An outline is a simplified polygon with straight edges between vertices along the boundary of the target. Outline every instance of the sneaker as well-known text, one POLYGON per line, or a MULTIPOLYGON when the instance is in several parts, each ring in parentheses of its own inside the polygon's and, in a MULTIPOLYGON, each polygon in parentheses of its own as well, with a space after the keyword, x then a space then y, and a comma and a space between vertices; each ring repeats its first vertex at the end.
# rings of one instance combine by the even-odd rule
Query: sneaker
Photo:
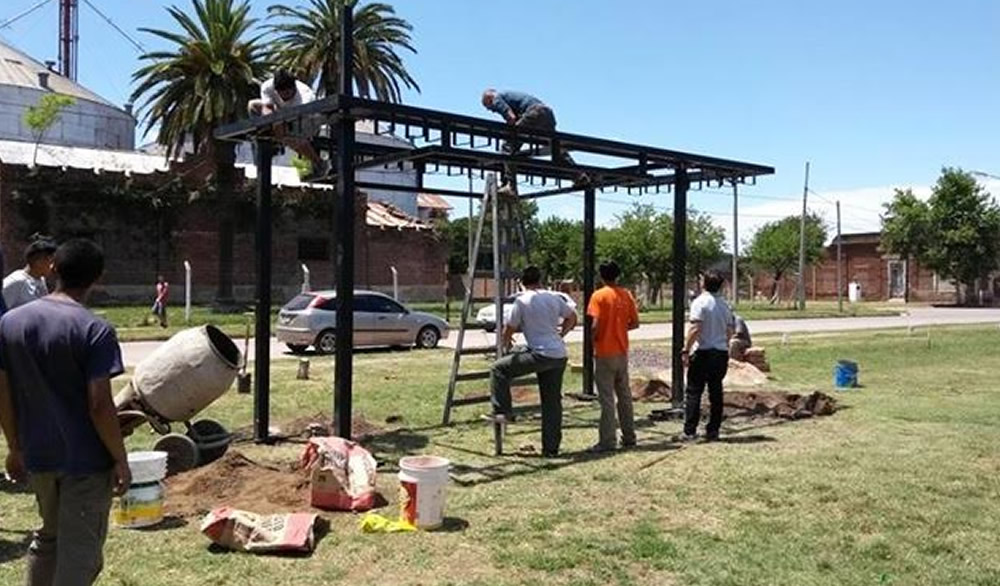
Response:
POLYGON ((636 447, 637 446, 637 442, 636 440, 626 441, 623 440, 621 443, 621 448, 624 450, 632 449, 636 447))
POLYGON ((501 186, 497 190, 497 195, 501 197, 517 197, 518 195, 516 188, 510 184, 501 186))
POLYGON ((681 433, 673 437, 673 441, 680 443, 691 443, 697 441, 698 437, 697 434, 693 434, 681 433))
POLYGON ((598 454, 607 453, 615 451, 615 447, 611 446, 606 446, 602 444, 598 443, 588 448, 586 451, 591 454, 598 454))
POLYGON ((714 434, 710 435, 705 435, 702 439, 702 443, 711 443, 720 441, 719 435, 717 434, 714 434))

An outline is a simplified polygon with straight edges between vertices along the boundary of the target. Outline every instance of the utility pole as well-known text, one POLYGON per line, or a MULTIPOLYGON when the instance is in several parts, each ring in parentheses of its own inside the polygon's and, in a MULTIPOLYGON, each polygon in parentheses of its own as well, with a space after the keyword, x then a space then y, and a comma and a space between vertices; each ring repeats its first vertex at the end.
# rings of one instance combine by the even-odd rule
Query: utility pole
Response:
POLYGON ((738 216, 738 183, 735 177, 732 181, 734 202, 733 203, 733 237, 732 278, 731 282, 732 288, 732 299, 734 306, 738 304, 739 297, 738 290, 739 285, 738 270, 739 245, 738 216))
POLYGON ((841 314, 843 311, 843 294, 842 271, 842 248, 841 225, 841 215, 840 202, 838 199, 836 202, 837 226, 837 290, 838 310, 841 314))
POLYGON ((797 291, 798 309, 803 312, 806 308, 805 293, 805 237, 807 213, 807 201, 809 181, 810 164, 807 160, 805 168, 805 180, 803 192, 803 205, 800 226, 800 237, 798 277, 797 291))

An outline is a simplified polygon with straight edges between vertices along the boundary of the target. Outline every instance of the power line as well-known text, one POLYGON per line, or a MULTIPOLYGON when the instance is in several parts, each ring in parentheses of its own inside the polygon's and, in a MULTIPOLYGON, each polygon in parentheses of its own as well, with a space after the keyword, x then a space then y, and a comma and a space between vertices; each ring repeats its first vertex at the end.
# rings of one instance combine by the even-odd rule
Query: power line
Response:
POLYGON ((42 0, 24 11, 0 23, 0 30, 7 28, 23 18, 29 15, 49 3, 52 0, 42 0))
POLYGON ((141 53, 147 52, 146 48, 140 42, 136 40, 123 30, 98 8, 88 0, 83 0, 85 4, 89 7, 98 15, 102 18, 124 38, 136 48, 141 53))

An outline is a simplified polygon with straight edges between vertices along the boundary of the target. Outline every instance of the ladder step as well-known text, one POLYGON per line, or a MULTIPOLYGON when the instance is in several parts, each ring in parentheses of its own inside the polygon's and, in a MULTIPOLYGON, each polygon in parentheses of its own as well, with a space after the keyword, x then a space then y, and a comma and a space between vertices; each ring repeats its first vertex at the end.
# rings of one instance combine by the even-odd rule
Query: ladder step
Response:
MULTIPOLYGON (((488 380, 490 377, 490 371, 476 371, 474 372, 461 373, 456 376, 455 380, 459 382, 479 380, 488 380)), ((511 381, 511 387, 531 386, 537 384, 537 376, 526 376, 511 381)))
POLYGON ((495 354, 497 348, 493 347, 470 347, 466 348, 463 348, 460 352, 461 355, 484 355, 495 354))
POLYGON ((453 400, 452 405, 454 407, 460 406, 486 403, 490 402, 490 397, 487 395, 481 395, 477 396, 473 396, 465 397, 458 398, 453 400))

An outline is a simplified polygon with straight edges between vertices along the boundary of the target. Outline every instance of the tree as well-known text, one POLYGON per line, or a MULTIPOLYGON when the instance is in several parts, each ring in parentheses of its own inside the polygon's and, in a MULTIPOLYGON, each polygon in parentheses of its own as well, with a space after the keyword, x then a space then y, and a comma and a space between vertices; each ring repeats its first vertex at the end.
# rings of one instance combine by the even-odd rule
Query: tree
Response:
POLYGON ((653 206, 637 204, 633 209, 618 217, 616 225, 612 228, 600 230, 598 234, 597 245, 599 255, 603 258, 616 260, 622 270, 622 284, 636 286, 645 279, 648 286, 646 299, 649 304, 656 304, 661 286, 670 278, 672 264, 672 217, 666 213, 658 213, 653 206))
POLYGON ((946 279, 952 279, 967 286, 966 303, 971 302, 976 280, 997 269, 1000 259, 1000 208, 989 193, 983 189, 970 174, 959 169, 945 168, 933 189, 929 202, 927 240, 922 262, 946 279))
POLYGON ((581 221, 575 221, 553 216, 541 222, 537 226, 532 244, 531 257, 534 264, 539 267, 549 280, 553 281, 567 279, 581 280, 583 272, 583 225, 581 221))
POLYGON ((713 223, 711 216, 705 214, 697 213, 689 217, 687 227, 687 261, 686 270, 689 277, 700 275, 712 265, 724 257, 723 244, 725 240, 725 230, 713 223))
POLYGON ((36 105, 27 108, 23 118, 25 124, 32 133, 34 140, 34 145, 32 161, 32 166, 36 165, 39 146, 45 134, 60 118, 63 109, 75 104, 75 99, 67 95, 55 93, 43 94, 36 105))
POLYGON ((250 36, 256 21, 249 17, 250 3, 231 0, 192 0, 194 18, 176 6, 166 9, 181 32, 152 29, 139 29, 169 42, 171 49, 146 53, 139 58, 145 64, 133 74, 133 80, 138 83, 132 100, 144 97, 141 109, 147 133, 157 127, 157 142, 167 147, 169 155, 178 156, 189 143, 195 148, 195 156, 211 160, 214 171, 214 181, 219 200, 219 277, 216 298, 220 305, 231 305, 233 298, 233 251, 234 229, 232 196, 236 180, 234 143, 216 140, 213 133, 216 128, 246 116, 246 103, 257 95, 257 83, 267 72, 260 36, 250 36))
MULTIPOLYGON (((758 269, 768 271, 773 277, 773 281, 771 303, 777 302, 779 282, 786 273, 797 266, 799 257, 801 216, 790 216, 780 220, 765 224, 754 234, 747 254, 758 269)), ((812 264, 819 260, 822 256, 827 235, 825 226, 821 218, 813 213, 807 216, 805 234, 806 238, 805 257, 806 264, 812 264)))
MULTIPOLYGON (((338 93, 341 17, 344 5, 355 7, 357 0, 310 0, 307 6, 274 5, 268 8, 270 15, 286 19, 268 28, 276 35, 274 54, 276 63, 286 67, 305 79, 314 80, 318 78, 319 86, 327 96, 338 93)), ((401 85, 419 92, 419 86, 404 66, 399 50, 415 53, 410 34, 412 27, 406 20, 396 17, 394 7, 383 3, 370 3, 356 10, 354 16, 354 53, 353 76, 359 95, 391 102, 401 102, 401 85)))
MULTIPOLYGON (((899 255, 909 262, 913 259, 925 259, 930 240, 930 210, 927 203, 916 197, 910 189, 904 190, 896 189, 893 201, 884 205, 885 213, 882 217, 882 228, 881 245, 885 252, 899 255)), ((907 279, 905 298, 909 299, 909 279, 907 279)))

